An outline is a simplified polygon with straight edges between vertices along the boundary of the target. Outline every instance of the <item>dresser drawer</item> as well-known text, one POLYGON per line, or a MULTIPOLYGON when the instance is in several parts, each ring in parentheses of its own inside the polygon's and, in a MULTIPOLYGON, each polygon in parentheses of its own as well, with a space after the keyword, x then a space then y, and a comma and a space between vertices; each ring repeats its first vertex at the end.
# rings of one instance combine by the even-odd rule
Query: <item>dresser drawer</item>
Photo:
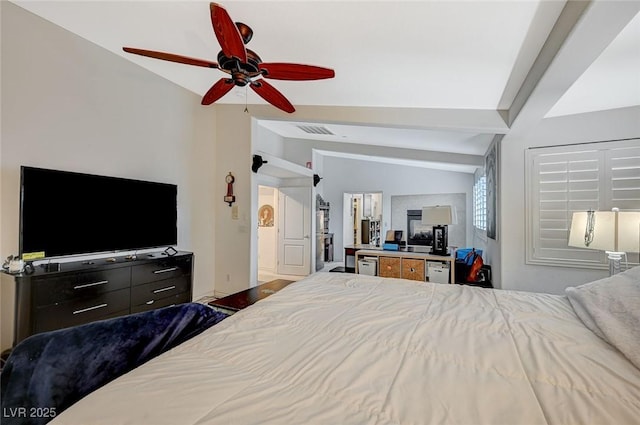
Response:
POLYGON ((40 278, 34 282, 34 299, 36 307, 44 306, 69 300, 81 299, 94 297, 100 294, 111 291, 120 289, 129 288, 131 272, 129 267, 102 270, 69 274, 40 278))
POLYGON ((160 260, 145 264, 137 265, 132 267, 132 285, 138 285, 150 282, 186 275, 190 275, 192 270, 192 258, 189 256, 182 256, 180 257, 172 257, 164 258, 160 260))
POLYGON ((406 279, 424 282, 426 278, 425 269, 425 260, 416 259, 402 258, 402 264, 401 275, 403 279, 406 279))
POLYGON ((401 258, 387 257, 379 256, 379 270, 378 275, 383 277, 401 278, 401 258))
POLYGON ((131 305, 137 305, 144 304, 150 301, 161 299, 181 293, 190 292, 191 283, 189 276, 180 276, 180 277, 153 282, 148 283, 132 287, 131 296, 131 305))
POLYGON ((93 321, 121 315, 128 314, 130 305, 130 289, 127 288, 100 294, 92 298, 74 300, 42 307, 36 309, 35 318, 35 333, 53 330, 86 323, 93 321))
POLYGON ((143 303, 137 304, 132 304, 131 312, 136 313, 155 309, 172 305, 180 304, 184 303, 191 302, 191 296, 189 292, 183 292, 183 293, 171 295, 166 297, 153 299, 147 301, 143 303))

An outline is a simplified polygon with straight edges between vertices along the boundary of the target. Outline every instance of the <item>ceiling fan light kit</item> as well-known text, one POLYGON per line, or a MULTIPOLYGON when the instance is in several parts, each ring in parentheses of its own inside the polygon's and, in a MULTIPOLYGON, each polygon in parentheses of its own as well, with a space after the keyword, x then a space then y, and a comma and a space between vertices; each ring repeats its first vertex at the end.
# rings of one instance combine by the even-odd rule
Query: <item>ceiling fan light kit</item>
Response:
POLYGON ((217 54, 217 62, 183 56, 175 54, 128 47, 122 47, 125 52, 158 59, 184 64, 219 69, 230 76, 219 80, 205 93, 201 105, 209 105, 220 99, 235 86, 243 87, 248 85, 263 99, 274 106, 288 113, 293 113, 295 109, 288 99, 265 79, 300 81, 327 79, 335 77, 335 73, 332 69, 311 65, 279 62, 267 63, 263 62, 257 54, 244 46, 252 39, 253 31, 249 26, 241 22, 233 22, 225 8, 217 3, 210 3, 210 14, 214 33, 221 47, 221 51, 217 54))

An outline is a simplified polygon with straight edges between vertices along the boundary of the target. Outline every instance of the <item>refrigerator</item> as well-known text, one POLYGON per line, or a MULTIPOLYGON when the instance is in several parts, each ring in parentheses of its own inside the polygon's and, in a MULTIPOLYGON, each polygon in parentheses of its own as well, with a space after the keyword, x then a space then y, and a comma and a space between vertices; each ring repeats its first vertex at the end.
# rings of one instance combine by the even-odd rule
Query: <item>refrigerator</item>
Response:
POLYGON ((324 217, 325 211, 317 211, 316 216, 316 272, 324 268, 325 234, 326 230, 324 227, 325 222, 324 217))

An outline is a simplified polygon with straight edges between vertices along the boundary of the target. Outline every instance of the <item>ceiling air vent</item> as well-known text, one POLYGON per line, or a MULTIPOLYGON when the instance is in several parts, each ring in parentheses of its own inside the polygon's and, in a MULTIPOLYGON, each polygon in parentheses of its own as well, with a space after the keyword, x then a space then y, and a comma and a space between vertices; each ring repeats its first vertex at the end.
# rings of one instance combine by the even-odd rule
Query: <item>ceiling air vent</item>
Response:
POLYGON ((335 135, 330 130, 323 126, 307 125, 297 125, 298 128, 305 132, 309 134, 324 135, 335 135))

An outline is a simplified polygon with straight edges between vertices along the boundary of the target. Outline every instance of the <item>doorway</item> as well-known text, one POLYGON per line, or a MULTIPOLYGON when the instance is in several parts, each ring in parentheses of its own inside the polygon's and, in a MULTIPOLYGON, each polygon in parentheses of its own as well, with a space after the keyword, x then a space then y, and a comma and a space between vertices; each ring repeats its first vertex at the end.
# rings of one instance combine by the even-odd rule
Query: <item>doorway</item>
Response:
POLYGON ((311 187, 278 187, 262 185, 258 185, 258 197, 257 216, 258 220, 257 237, 257 283, 259 284, 276 279, 283 279, 296 280, 310 274, 311 266, 311 187))
POLYGON ((273 280, 277 274, 276 268, 277 262, 278 207, 278 190, 274 187, 259 185, 258 192, 258 284, 273 280))
POLYGON ((383 197, 382 192, 366 192, 362 193, 344 193, 343 206, 343 246, 360 245, 371 245, 380 246, 384 241, 384 237, 382 233, 382 201, 383 197))

